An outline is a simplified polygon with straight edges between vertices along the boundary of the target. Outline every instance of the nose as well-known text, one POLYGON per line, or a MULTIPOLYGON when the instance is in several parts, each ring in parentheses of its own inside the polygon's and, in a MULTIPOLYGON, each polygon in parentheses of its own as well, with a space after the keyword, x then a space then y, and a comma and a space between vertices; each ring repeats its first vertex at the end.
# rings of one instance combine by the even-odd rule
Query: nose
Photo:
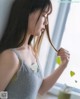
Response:
POLYGON ((47 25, 48 23, 48 17, 45 17, 45 19, 43 25, 47 25))

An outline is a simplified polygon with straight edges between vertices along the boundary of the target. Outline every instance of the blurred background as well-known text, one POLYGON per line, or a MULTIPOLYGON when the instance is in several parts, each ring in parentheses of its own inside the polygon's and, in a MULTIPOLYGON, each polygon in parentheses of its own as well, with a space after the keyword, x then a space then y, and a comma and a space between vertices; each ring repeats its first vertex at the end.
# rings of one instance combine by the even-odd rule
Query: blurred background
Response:
MULTIPOLYGON (((62 90, 64 92, 65 88, 66 89, 68 90, 66 92, 70 94, 70 97, 68 98, 62 98, 65 99, 80 99, 80 48, 79 44, 80 40, 80 0, 51 0, 53 6, 53 10, 51 15, 49 16, 49 20, 50 36, 54 45, 56 49, 60 49, 58 48, 62 47, 68 50, 69 51, 71 56, 70 61, 67 67, 58 80, 54 86, 50 89, 48 93, 47 93, 43 96, 38 96, 38 99, 62 99, 60 98, 59 98, 59 94, 62 90), (72 71, 76 74, 72 77, 70 75, 70 71, 72 71)), ((46 35, 45 35, 41 48, 40 54, 39 55, 39 59, 42 71, 44 76, 48 76, 51 72, 55 72, 54 71, 58 66, 58 64, 56 64, 56 54, 54 50, 51 47, 47 39, 46 35), (44 57, 43 55, 44 52, 44 57)), ((14 1, 15 0, 0 0, 0 39, 2 35, 6 26, 6 25, 8 18, 11 6, 14 1)))

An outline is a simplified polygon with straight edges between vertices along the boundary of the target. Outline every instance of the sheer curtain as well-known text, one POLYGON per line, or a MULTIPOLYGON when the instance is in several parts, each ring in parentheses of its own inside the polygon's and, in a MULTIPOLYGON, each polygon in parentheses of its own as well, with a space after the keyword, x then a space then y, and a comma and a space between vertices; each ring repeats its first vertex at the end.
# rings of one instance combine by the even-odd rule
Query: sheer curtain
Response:
MULTIPOLYGON (((44 76, 44 71, 45 73, 47 59, 50 46, 49 42, 47 38, 46 33, 42 43, 40 51, 39 58, 40 63, 43 74, 44 76)), ((52 30, 53 32, 55 25, 58 12, 59 7, 59 3, 55 0, 51 0, 53 8, 52 12, 49 16, 49 28, 50 36, 51 38, 53 34, 52 30)))
MULTIPOLYGON (((60 4, 59 7, 57 17, 55 22, 55 26, 52 28, 54 28, 52 32, 52 40, 54 45, 56 49, 59 49, 61 42, 63 34, 65 27, 66 22, 70 7, 70 2, 66 2, 62 3, 58 2, 60 4)), ((48 54, 47 63, 46 61, 45 75, 47 75, 51 73, 51 70, 52 72, 55 66, 55 55, 56 55, 55 51, 52 51, 54 50, 50 47, 48 54)))

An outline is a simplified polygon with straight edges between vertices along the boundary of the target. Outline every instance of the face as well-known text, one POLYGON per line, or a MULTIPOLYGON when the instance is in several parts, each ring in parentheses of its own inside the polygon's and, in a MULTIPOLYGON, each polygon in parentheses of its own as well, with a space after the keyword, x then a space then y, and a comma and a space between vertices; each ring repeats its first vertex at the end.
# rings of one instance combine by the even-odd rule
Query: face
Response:
POLYGON ((50 11, 49 7, 45 7, 47 8, 43 10, 43 12, 40 11, 42 10, 38 10, 34 12, 31 14, 30 13, 28 24, 28 33, 30 33, 32 35, 36 36, 40 36, 42 32, 43 33, 45 30, 45 25, 49 24, 48 23, 48 14, 49 16, 51 9, 50 11), (39 19, 38 20, 38 18, 39 18, 39 19))

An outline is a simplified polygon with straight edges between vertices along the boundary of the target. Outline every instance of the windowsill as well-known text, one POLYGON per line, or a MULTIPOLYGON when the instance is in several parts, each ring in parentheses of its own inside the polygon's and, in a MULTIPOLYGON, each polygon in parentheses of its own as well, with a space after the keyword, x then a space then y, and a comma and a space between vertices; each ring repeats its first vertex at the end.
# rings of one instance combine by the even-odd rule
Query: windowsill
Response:
MULTIPOLYGON (((56 86, 54 86, 50 91, 49 89, 49 93, 53 94, 54 96, 58 96, 58 95, 61 90, 61 88, 56 86)), ((70 93, 71 94, 70 99, 80 99, 80 93, 72 91, 68 93, 70 93)))
MULTIPOLYGON (((62 89, 56 86, 55 86, 50 90, 49 91, 49 92, 42 96, 38 95, 37 99, 58 99, 59 90, 60 92, 61 90, 62 89)), ((69 93, 71 94, 70 99, 80 99, 80 93, 74 92, 69 93)))
POLYGON ((52 94, 48 93, 46 93, 46 94, 42 96, 40 95, 38 95, 37 99, 57 99, 57 97, 52 94))

